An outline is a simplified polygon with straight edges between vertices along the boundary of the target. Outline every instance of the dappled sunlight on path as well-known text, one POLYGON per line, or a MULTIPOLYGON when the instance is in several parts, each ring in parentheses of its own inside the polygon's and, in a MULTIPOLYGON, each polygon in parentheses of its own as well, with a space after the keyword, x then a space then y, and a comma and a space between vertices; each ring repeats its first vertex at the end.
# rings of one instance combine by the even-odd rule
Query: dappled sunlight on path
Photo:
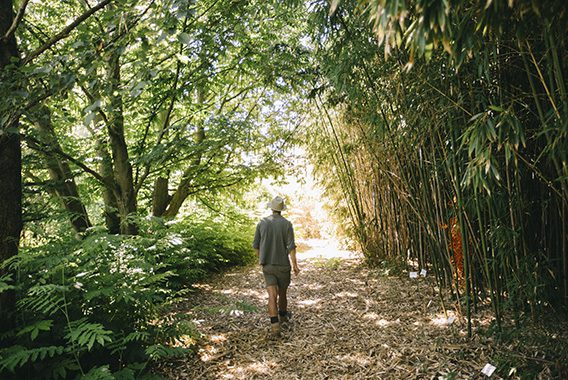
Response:
POLYGON ((450 326, 438 303, 432 283, 427 277, 416 280, 383 276, 377 271, 364 267, 354 253, 334 249, 332 244, 314 241, 302 244, 298 255, 302 272, 293 278, 289 293, 289 307, 294 316, 292 323, 284 329, 282 338, 277 341, 267 340, 269 323, 265 310, 266 296, 259 267, 238 268, 214 279, 195 295, 187 310, 203 335, 196 356, 164 364, 159 369, 171 379, 361 379, 450 378, 475 378, 492 353, 492 345, 480 337, 470 340, 465 337, 463 321, 459 318, 450 326))

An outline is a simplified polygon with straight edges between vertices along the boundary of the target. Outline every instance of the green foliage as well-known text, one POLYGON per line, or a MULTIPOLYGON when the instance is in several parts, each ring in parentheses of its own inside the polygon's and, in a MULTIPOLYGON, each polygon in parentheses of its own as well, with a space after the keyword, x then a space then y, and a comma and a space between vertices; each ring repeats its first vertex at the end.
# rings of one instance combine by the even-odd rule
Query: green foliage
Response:
POLYGON ((11 274, 5 274, 7 275, 2 275, 0 278, 0 293, 2 293, 10 290, 15 289, 15 286, 11 284, 12 280, 12 278, 11 274))
POLYGON ((39 320, 28 326, 21 328, 16 335, 17 336, 25 335, 26 334, 30 334, 30 338, 32 341, 36 339, 40 332, 41 331, 50 331, 53 324, 53 320, 39 320))
MULTIPOLYGON (((410 56, 431 58, 440 45, 453 59, 454 64, 458 67, 477 53, 483 53, 488 39, 510 33, 521 39, 533 36, 535 27, 543 21, 549 26, 558 27, 560 31, 565 29, 568 18, 562 1, 552 1, 545 4, 528 0, 509 1, 505 0, 455 2, 444 0, 427 1, 419 0, 405 1, 371 0, 361 0, 359 5, 371 22, 374 30, 387 53, 403 46, 410 50, 410 56)), ((331 7, 336 9, 349 2, 334 0, 331 7)))
POLYGON ((65 379, 82 373, 82 378, 105 379, 140 379, 148 361, 186 355, 189 347, 179 347, 177 339, 181 336, 198 337, 199 333, 185 314, 168 314, 171 307, 192 294, 186 289, 210 273, 230 266, 250 262, 253 256, 250 246, 253 225, 245 219, 206 218, 204 214, 165 225, 162 220, 153 218, 143 222, 145 233, 138 236, 110 235, 94 230, 82 240, 61 239, 39 247, 22 250, 19 256, 4 264, 22 279, 15 285, 18 296, 17 327, 9 333, 14 344, 1 350, 0 371, 7 374, 12 372, 24 379, 27 373, 33 373, 33 379, 65 379))
POLYGON ((541 377, 550 378, 565 378, 568 373, 568 368, 565 359, 568 354, 568 343, 566 334, 562 332, 552 334, 543 326, 565 323, 562 319, 549 313, 531 325, 523 322, 514 327, 510 326, 501 329, 494 323, 480 331, 481 335, 492 337, 488 339, 497 339, 499 343, 508 346, 509 350, 496 353, 493 362, 501 373, 527 380, 541 377), (534 356, 535 351, 539 353, 538 357, 534 356))
POLYGON ((23 366, 29 362, 34 362, 43 360, 47 358, 53 358, 57 355, 61 355, 65 350, 65 348, 60 346, 46 346, 28 349, 22 346, 16 345, 2 351, 3 357, 0 361, 0 371, 7 370, 13 372, 18 368, 23 366))
POLYGON ((178 288, 188 286, 203 278, 209 273, 234 265, 241 265, 250 263, 254 258, 250 244, 250 240, 254 233, 252 221, 244 224, 236 220, 206 217, 202 218, 190 217, 181 222, 175 223, 169 223, 167 228, 163 228, 163 220, 159 219, 152 220, 150 228, 154 236, 160 237, 146 247, 150 259, 177 274, 169 280, 169 283, 178 288))
POLYGON ((82 380, 115 380, 115 378, 109 368, 109 366, 102 366, 98 367, 94 367, 81 377, 82 380))
MULTIPOLYGON (((399 258, 393 257, 388 257, 383 259, 376 263, 371 261, 370 263, 380 271, 381 275, 388 276, 400 276, 407 273, 405 273, 407 266, 405 262, 399 258)), ((371 256, 370 261, 375 257, 371 256)))
MULTIPOLYGON (((53 131, 64 152, 93 170, 102 159, 100 145, 108 149, 108 116, 119 112, 125 126, 124 137, 136 182, 139 204, 146 209, 155 178, 171 176, 173 186, 190 186, 190 194, 204 194, 250 183, 259 175, 277 172, 284 152, 275 149, 289 133, 286 114, 279 112, 281 107, 291 102, 286 96, 290 89, 304 82, 305 76, 299 74, 298 58, 303 53, 296 43, 298 31, 294 26, 295 8, 277 2, 171 1, 159 4, 153 1, 134 2, 121 0, 119 5, 107 7, 78 27, 72 38, 63 40, 58 49, 23 68, 29 93, 34 98, 44 95, 47 81, 54 88, 48 104, 52 114, 53 131), (124 72, 119 86, 108 78, 109 60, 112 55, 120 56, 118 69, 124 72), (125 110, 115 110, 112 98, 121 97, 125 110), (271 18, 270 26, 262 21, 271 18), (202 131, 204 138, 195 138, 202 131)), ((21 48, 24 52, 43 40, 36 30, 54 33, 61 24, 60 12, 73 12, 72 7, 46 3, 34 5, 26 16, 33 28, 21 30, 21 48)), ((52 145, 47 140, 45 148, 25 151, 26 174, 46 181, 45 163, 37 159, 52 145)), ((101 198, 100 183, 85 175, 81 167, 82 197, 87 205, 101 198)), ((39 138, 28 111, 22 122, 27 137, 39 138)), ((0 105, 13 101, 12 96, 0 105)), ((6 104, 7 109, 14 108, 12 104, 6 104)), ((39 199, 32 203, 44 203, 39 199)))
POLYGON ((112 341, 111 336, 113 331, 105 330, 102 324, 96 323, 87 323, 83 318, 82 320, 74 321, 69 324, 69 331, 65 338, 73 345, 82 346, 86 346, 89 352, 93 347, 95 343, 97 343, 102 346, 112 341))
POLYGON ((479 300, 490 298, 497 321, 507 312, 539 314, 552 305, 565 307, 568 293, 567 274, 568 218, 567 143, 566 125, 568 120, 566 27, 568 20, 564 2, 504 1, 472 1, 468 2, 363 0, 312 3, 308 28, 319 76, 312 92, 313 113, 305 141, 318 177, 333 201, 338 219, 351 221, 345 229, 359 244, 370 264, 381 266, 385 261, 429 268, 441 286, 450 287, 463 302, 468 321, 479 300))
POLYGON ((146 348, 145 352, 148 357, 154 360, 184 356, 187 354, 187 350, 180 347, 168 347, 161 344, 156 344, 146 348))
POLYGON ((259 176, 281 175, 285 149, 301 119, 297 113, 285 112, 301 101, 298 96, 289 96, 291 89, 301 89, 312 78, 301 69, 307 59, 296 20, 302 9, 286 2, 113 0, 90 17, 80 17, 69 31, 61 32, 77 17, 92 8, 87 4, 46 1, 28 5, 15 33, 23 61, 0 72, 0 128, 19 118, 23 156, 21 172, 24 184, 23 214, 25 224, 19 256, 3 264, 7 274, 0 273, 0 292, 16 291, 15 328, 3 333, 8 339, 1 354, 7 364, 2 369, 15 371, 15 378, 140 378, 147 361, 185 353, 170 347, 181 334, 198 334, 186 317, 167 314, 174 303, 188 296, 190 286, 212 272, 254 260, 250 246, 252 223, 221 200, 238 198, 259 176), (205 205, 223 209, 203 217, 195 210, 205 205), (158 214, 165 219, 145 217, 158 214), (43 54, 34 55, 43 46, 43 54))
POLYGON ((68 286, 48 283, 49 284, 37 285, 30 287, 27 291, 26 297, 19 300, 19 305, 22 309, 29 310, 33 312, 41 313, 47 316, 51 316, 60 311, 65 304, 65 300, 62 295, 68 288, 68 286))

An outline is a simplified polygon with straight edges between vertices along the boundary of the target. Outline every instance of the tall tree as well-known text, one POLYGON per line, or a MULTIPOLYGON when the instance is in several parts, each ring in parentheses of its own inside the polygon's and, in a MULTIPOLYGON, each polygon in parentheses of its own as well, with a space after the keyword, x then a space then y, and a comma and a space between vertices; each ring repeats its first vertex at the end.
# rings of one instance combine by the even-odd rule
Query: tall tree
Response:
MULTIPOLYGON (((5 96, 1 99, 0 152, 0 197, 2 201, 0 205, 0 257, 2 261, 17 254, 22 226, 22 148, 20 143, 19 124, 19 117, 23 109, 30 108, 35 104, 40 103, 42 99, 28 99, 23 90, 25 84, 21 69, 32 62, 44 53, 51 47, 67 37, 78 26, 95 13, 109 4, 111 0, 104 0, 87 10, 37 47, 28 52, 21 61, 15 34, 23 18, 29 1, 23 0, 20 4, 17 14, 14 14, 14 2, 10 0, 1 0, 0 5, 1 10, 0 17, 0 85, 5 96)), ((4 328, 10 325, 10 310, 14 304, 14 295, 9 291, 0 293, 0 317, 4 328)), ((47 98, 52 93, 48 91, 42 98, 47 98)))
POLYGON ((50 187, 55 195, 61 202, 63 206, 69 215, 71 224, 77 232, 83 232, 92 225, 91 224, 86 208, 81 199, 77 186, 74 175, 69 165, 68 161, 61 157, 63 151, 53 127, 51 117, 51 112, 47 106, 40 106, 29 114, 33 122, 37 128, 38 136, 38 140, 29 140, 28 144, 31 148, 37 150, 44 157, 45 165, 48 169, 51 182, 50 187))
POLYGON ((110 107, 107 129, 110 140, 113 161, 114 181, 116 184, 117 192, 116 196, 120 218, 120 230, 122 234, 137 234, 137 229, 136 224, 132 217, 136 214, 136 201, 133 180, 132 166, 130 162, 127 143, 125 139, 124 122, 124 109, 120 86, 121 86, 121 72, 120 55, 118 49, 113 47, 107 58, 107 80, 109 84, 110 107))
MULTIPOLYGON (((21 165, 21 149, 19 131, 19 117, 8 114, 8 118, 4 117, 0 128, 0 200, 0 261, 1 262, 17 254, 22 226, 22 188, 21 165)), ((0 0, 0 47, 0 79, 3 94, 8 94, 17 90, 9 79, 19 62, 19 53, 14 33, 17 23, 13 9, 13 0, 0 0)), ((0 293, 0 329, 10 328, 12 318, 11 313, 15 303, 14 293, 10 291, 0 293)), ((4 271, 0 269, 0 275, 5 275, 4 271)), ((3 109, 3 117, 7 110, 3 109)))
MULTIPOLYGON (((34 57, 33 86, 37 92, 51 92, 52 124, 56 139, 74 171, 79 194, 84 187, 95 191, 83 192, 83 203, 91 212, 90 219, 96 225, 104 218, 108 230, 113 233, 136 234, 133 214, 149 212, 156 216, 177 217, 186 200, 213 195, 250 182, 259 174, 274 168, 282 152, 273 148, 282 144, 292 124, 271 112, 277 103, 286 103, 285 94, 298 78, 293 42, 299 39, 294 28, 280 35, 286 23, 294 17, 270 4, 227 1, 188 2, 183 0, 162 4, 149 0, 142 1, 122 0, 121 6, 111 7, 97 15, 96 20, 79 26, 70 39, 62 41, 44 55, 34 57), (283 28, 276 28, 262 21, 276 14, 281 15, 273 21, 283 28), (105 207, 92 208, 93 204, 103 202, 105 207), (61 78, 69 78, 64 85, 61 78)), ((33 4, 39 10, 26 16, 26 27, 21 30, 24 51, 46 43, 58 28, 59 19, 52 3, 33 4)), ((33 183, 45 183, 46 168, 35 167, 30 176, 40 175, 33 183)), ((21 121, 31 131, 30 116, 21 121)))

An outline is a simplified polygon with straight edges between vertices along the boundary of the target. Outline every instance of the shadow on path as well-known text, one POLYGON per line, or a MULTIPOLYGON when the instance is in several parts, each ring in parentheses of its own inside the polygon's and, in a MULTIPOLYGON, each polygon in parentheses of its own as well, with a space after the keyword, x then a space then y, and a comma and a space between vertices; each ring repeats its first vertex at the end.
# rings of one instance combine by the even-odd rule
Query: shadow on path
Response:
POLYGON ((301 243, 298 255, 302 272, 293 279, 289 292, 289 306, 294 315, 293 322, 284 332, 281 341, 267 340, 269 323, 265 310, 266 298, 260 267, 240 268, 225 274, 202 286, 202 290, 192 299, 196 306, 187 310, 203 335, 203 340, 195 357, 164 364, 161 369, 169 379, 442 379, 481 378, 480 371, 495 353, 490 339, 478 336, 472 340, 466 338, 464 321, 459 318, 449 326, 439 304, 439 299, 429 278, 414 279, 381 276, 380 272, 364 267, 354 253, 339 250, 327 243, 319 241, 308 241, 301 243))

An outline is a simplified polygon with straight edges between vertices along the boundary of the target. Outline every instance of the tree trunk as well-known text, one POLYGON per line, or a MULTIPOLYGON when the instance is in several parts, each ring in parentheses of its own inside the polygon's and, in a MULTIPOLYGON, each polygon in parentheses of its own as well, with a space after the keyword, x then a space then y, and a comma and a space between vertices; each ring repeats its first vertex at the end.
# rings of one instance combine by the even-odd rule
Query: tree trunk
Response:
POLYGON ((157 217, 161 217, 166 210, 169 202, 171 198, 168 192, 169 181, 169 177, 160 177, 156 179, 154 184, 154 188, 152 200, 153 211, 153 215, 157 217))
MULTIPOLYGON (((19 123, 17 118, 7 124, 0 124, 0 263, 13 256, 17 255, 20 236, 22 228, 22 203, 21 152, 20 137, 18 131, 19 123)), ((13 35, 7 39, 2 38, 13 22, 14 17, 12 0, 0 0, 0 52, 0 81, 7 77, 7 68, 14 59, 19 59, 19 54, 15 37, 13 35)), ((12 312, 15 307, 15 293, 11 291, 0 292, 0 332, 9 330, 12 324, 12 312)), ((7 274, 5 269, 0 269, 0 276, 7 274)))
MULTIPOLYGON (((154 182, 153 199, 153 215, 159 217, 163 216, 167 208, 169 203, 172 198, 169 194, 169 176, 170 174, 169 169, 164 177, 160 177, 154 182)), ((181 61, 178 61, 176 68, 176 73, 172 88, 172 97, 170 101, 168 109, 165 112, 162 124, 162 128, 158 140, 158 145, 162 140, 163 138, 167 138, 172 114, 176 99, 176 92, 182 65, 181 61)), ((180 54, 184 49, 180 46, 180 54)))
POLYGON ((56 196, 60 199, 65 209, 70 215, 70 221, 76 232, 83 232, 91 226, 87 211, 81 200, 73 174, 67 162, 63 160, 51 150, 63 151, 53 129, 49 107, 41 106, 32 116, 32 120, 38 129, 40 137, 40 141, 48 147, 48 150, 42 149, 38 149, 44 157, 46 163, 56 196))
MULTIPOLYGON (((174 218, 178 213, 183 203, 189 195, 191 188, 192 176, 195 170, 201 163, 202 154, 200 150, 190 167, 186 169, 178 186, 170 201, 169 205, 163 216, 167 218, 174 218)), ((199 150, 199 145, 205 140, 205 134, 203 126, 199 126, 194 137, 196 144, 199 150)))
POLYGON ((120 91, 121 76, 120 73, 120 54, 116 51, 112 51, 109 56, 108 62, 110 89, 110 103, 109 122, 107 126, 111 146, 113 162, 114 180, 118 186, 119 192, 117 199, 120 218, 120 233, 123 234, 133 235, 137 234, 137 227, 132 218, 136 213, 136 202, 133 179, 132 167, 129 161, 129 156, 124 134, 123 100, 120 91))
MULTIPOLYGON (((105 207, 104 214, 106 228, 110 234, 120 234, 120 217, 118 213, 118 205, 117 198, 114 192, 105 185, 103 188, 103 199, 105 207)), ((106 145, 103 141, 99 141, 97 149, 100 158, 99 171, 100 175, 109 183, 114 183, 112 160, 108 152, 106 145)))

